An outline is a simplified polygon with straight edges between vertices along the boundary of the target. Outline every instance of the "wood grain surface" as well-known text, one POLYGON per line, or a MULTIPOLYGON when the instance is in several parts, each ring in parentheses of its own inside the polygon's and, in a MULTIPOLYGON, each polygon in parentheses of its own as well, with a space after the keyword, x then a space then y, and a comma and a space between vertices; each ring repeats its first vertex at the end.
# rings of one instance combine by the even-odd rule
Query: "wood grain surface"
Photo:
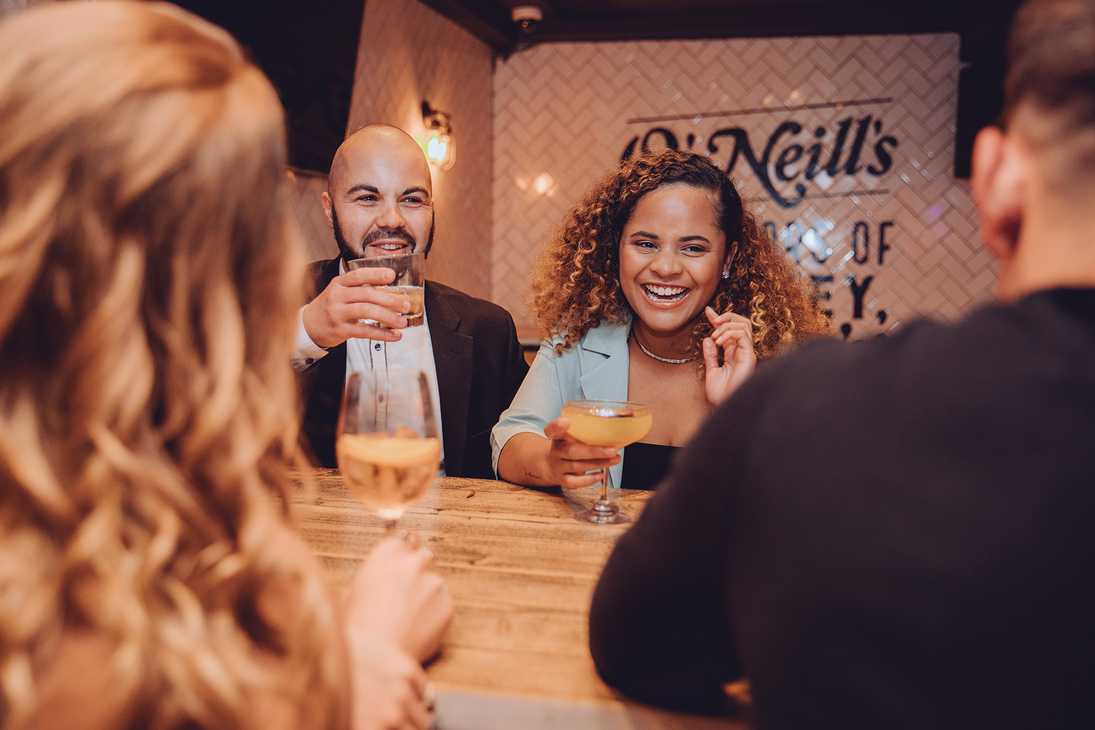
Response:
MULTIPOLYGON (((627 525, 595 525, 577 520, 574 513, 596 496, 593 488, 562 497, 558 490, 529 489, 495 481, 446 478, 403 517, 399 528, 416 532, 435 555, 435 563, 453 594, 456 610, 440 656, 427 669, 441 696, 438 707, 439 727, 576 727, 621 728, 703 727, 742 728, 741 722, 688 717, 644 708, 621 699, 597 677, 588 648, 588 608, 595 582, 613 545, 627 525)), ((335 588, 341 591, 365 554, 385 534, 381 523, 351 496, 336 470, 317 470, 312 490, 303 487, 293 501, 294 516, 304 535, 322 561, 335 588)), ((633 517, 640 513, 651 493, 627 490, 618 499, 623 510, 633 517)))

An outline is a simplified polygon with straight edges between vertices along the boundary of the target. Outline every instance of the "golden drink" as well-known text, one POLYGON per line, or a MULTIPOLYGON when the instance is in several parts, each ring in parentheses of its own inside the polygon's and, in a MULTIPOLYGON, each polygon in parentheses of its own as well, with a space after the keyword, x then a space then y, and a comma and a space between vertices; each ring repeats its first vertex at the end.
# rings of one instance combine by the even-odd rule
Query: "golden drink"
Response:
POLYGON ((406 507, 424 494, 437 477, 440 463, 441 446, 439 438, 395 435, 380 433, 344 433, 338 437, 336 448, 339 466, 346 483, 357 498, 384 520, 389 521, 398 519, 406 507))
POLYGON ((640 412, 633 410, 622 409, 598 414, 587 409, 563 407, 561 415, 570 421, 569 434, 578 441, 593 446, 615 448, 622 448, 643 438, 652 428, 652 415, 649 410, 644 409, 640 412))
POLYGON ((422 325, 424 320, 423 316, 424 306, 424 289, 422 286, 400 285, 379 286, 377 288, 391 294, 406 296, 410 301, 411 305, 410 310, 403 315, 406 316, 409 327, 422 325))
MULTIPOLYGON (((587 445, 618 450, 638 441, 647 435, 651 429, 653 421, 652 413, 646 405, 629 401, 575 400, 564 403, 560 415, 569 421, 568 434, 576 440, 587 445)), ((600 497, 588 508, 580 512, 581 519, 600 524, 628 522, 628 518, 608 497, 608 468, 603 465, 600 469, 600 497)))

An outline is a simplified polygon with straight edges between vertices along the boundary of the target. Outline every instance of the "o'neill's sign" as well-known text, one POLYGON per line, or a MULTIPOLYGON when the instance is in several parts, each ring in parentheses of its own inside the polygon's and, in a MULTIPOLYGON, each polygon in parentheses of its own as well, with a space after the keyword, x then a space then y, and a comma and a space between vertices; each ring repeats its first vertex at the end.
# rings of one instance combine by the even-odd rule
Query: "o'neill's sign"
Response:
POLYGON ((790 220, 764 220, 770 234, 810 273, 823 304, 845 338, 870 314, 872 331, 886 324, 888 314, 867 294, 895 241, 892 220, 855 220, 839 228, 830 220, 825 231, 794 219, 792 211, 806 201, 813 203, 824 199, 889 196, 888 178, 893 172, 901 140, 886 127, 885 110, 892 97, 852 100, 627 119, 628 126, 637 129, 626 142, 621 157, 626 160, 642 153, 667 149, 680 149, 708 155, 738 182, 752 177, 765 195, 747 200, 754 203, 768 200, 789 213, 790 220), (846 236, 850 255, 837 262, 842 277, 838 282, 832 262, 834 236, 846 236), (848 312, 835 313, 833 304, 843 292, 850 294, 848 312), (744 127, 740 118, 764 118, 767 133, 758 133, 759 124, 744 127), (872 272, 868 274, 848 269, 869 264, 872 272), (827 122, 816 122, 824 110, 827 122))

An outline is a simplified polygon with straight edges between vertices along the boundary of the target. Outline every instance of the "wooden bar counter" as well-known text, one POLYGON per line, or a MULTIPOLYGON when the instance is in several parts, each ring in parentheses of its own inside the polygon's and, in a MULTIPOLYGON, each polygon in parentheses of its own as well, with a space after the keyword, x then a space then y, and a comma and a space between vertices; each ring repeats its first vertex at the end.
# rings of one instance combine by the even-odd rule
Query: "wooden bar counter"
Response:
MULTIPOLYGON (((596 580, 613 545, 627 525, 594 525, 576 520, 579 503, 562 497, 557 490, 534 490, 495 481, 448 478, 404 515, 399 528, 416 532, 435 555, 436 567, 446 580, 454 598, 455 615, 440 656, 427 669, 438 691, 437 726, 445 730, 501 728, 745 728, 742 722, 679 715, 656 710, 621 699, 598 678, 588 649, 587 634, 588 607, 596 580)), ((322 560, 334 586, 341 591, 365 554, 383 536, 383 525, 352 497, 336 470, 318 470, 311 494, 303 490, 294 500, 293 510, 305 537, 322 560)), ((621 507, 634 518, 649 498, 650 492, 626 491, 620 500, 621 507)), ((578 501, 594 498, 593 489, 580 492, 578 501)))

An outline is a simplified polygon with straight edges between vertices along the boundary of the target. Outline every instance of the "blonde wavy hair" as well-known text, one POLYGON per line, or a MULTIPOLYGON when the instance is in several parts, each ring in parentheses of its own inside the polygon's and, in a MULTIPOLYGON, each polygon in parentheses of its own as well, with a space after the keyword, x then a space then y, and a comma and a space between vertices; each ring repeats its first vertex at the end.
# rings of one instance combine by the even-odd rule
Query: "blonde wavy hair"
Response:
MULTIPOLYGON (((573 346, 590 330, 604 322, 625 323, 633 314, 619 282, 619 243, 624 228, 640 198, 663 185, 683 183, 713 192, 717 203, 715 211, 729 247, 738 244, 728 279, 720 279, 711 306, 718 312, 733 311, 749 318, 753 326, 757 358, 766 359, 791 342, 828 332, 828 324, 804 280, 783 250, 770 239, 742 202, 730 179, 704 156, 669 150, 622 162, 618 169, 598 183, 569 215, 560 234, 546 248, 535 269, 533 284, 533 308, 541 325, 550 337, 558 338, 555 348, 558 354, 573 346)), ((693 327, 693 353, 702 365, 701 342, 713 329, 703 316, 693 327)))
POLYGON ((104 1, 42 5, 0 21, 0 449, 0 726, 32 727, 48 708, 42 687, 64 670, 64 648, 89 635, 106 647, 100 662, 69 678, 110 689, 87 707, 116 709, 110 726, 233 728, 258 726, 273 701, 295 727, 345 727, 349 721, 347 666, 334 609, 314 560, 286 524, 286 496, 297 451, 295 384, 288 360, 303 254, 286 218, 284 123, 276 92, 227 34, 169 5, 104 1))

